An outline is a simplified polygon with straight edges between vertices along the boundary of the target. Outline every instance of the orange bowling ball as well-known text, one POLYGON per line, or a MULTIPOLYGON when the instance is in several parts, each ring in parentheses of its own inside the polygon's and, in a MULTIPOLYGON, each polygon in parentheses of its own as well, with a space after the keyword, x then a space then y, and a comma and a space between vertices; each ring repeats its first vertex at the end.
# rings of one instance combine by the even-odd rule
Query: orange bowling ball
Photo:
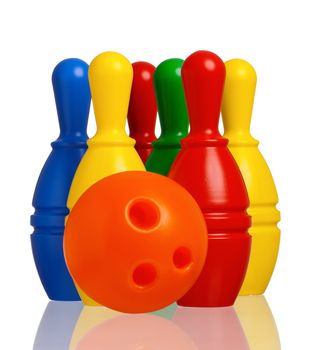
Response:
POLYGON ((138 171, 131 171, 111 175, 97 182, 82 195, 71 211, 65 228, 64 241, 65 258, 70 272, 74 280, 86 294, 100 304, 121 312, 134 313, 148 312, 160 309, 176 301, 189 290, 197 279, 205 262, 207 250, 207 230, 203 216, 193 197, 181 186, 172 180, 157 174, 138 171))

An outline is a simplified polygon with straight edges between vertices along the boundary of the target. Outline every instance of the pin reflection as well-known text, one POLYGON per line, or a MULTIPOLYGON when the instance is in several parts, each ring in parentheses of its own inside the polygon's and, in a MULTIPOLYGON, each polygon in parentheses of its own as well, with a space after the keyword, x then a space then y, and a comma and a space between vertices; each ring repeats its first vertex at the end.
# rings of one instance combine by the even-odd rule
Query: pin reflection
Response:
POLYGON ((239 318, 247 338, 251 350, 280 350, 281 348, 279 334, 270 308, 264 296, 260 295, 258 296, 246 296, 238 297, 235 304, 235 309, 239 318))
POLYGON ((75 349, 80 340, 90 331, 105 321, 112 318, 122 314, 118 312, 101 306, 96 307, 92 306, 84 306, 81 312, 78 320, 75 327, 70 344, 68 348, 70 350, 75 349))
POLYGON ((83 306, 81 302, 60 302, 50 301, 47 306, 40 322, 35 339, 33 349, 36 350, 68 350, 73 331, 83 306))
POLYGON ((233 307, 213 308, 198 308, 178 307, 173 320, 179 326, 190 336, 199 350, 250 350, 249 346, 242 328, 241 324, 233 307))
POLYGON ((281 350, 279 336, 275 322, 266 300, 263 296, 244 296, 237 299, 234 307, 220 308, 196 308, 178 307, 174 304, 155 313, 143 314, 124 314, 102 307, 83 307, 81 302, 49 302, 44 313, 37 332, 33 350, 94 350, 98 349, 121 350, 142 350, 146 349, 157 350, 275 350, 281 350))

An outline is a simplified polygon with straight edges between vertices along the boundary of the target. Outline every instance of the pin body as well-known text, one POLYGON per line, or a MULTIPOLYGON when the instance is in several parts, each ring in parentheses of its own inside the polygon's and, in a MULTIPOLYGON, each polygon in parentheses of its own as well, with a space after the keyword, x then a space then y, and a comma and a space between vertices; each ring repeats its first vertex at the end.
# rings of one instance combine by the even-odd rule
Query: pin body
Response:
POLYGON ((78 59, 68 59, 59 63, 54 70, 52 79, 60 127, 60 135, 57 140, 52 143, 52 150, 42 170, 37 183, 33 199, 33 205, 35 212, 31 217, 31 224, 34 229, 31 239, 33 254, 37 269, 42 283, 49 298, 53 300, 79 300, 78 294, 66 266, 63 251, 63 235, 65 218, 69 212, 66 205, 68 195, 72 180, 77 167, 87 148, 86 141, 88 137, 86 131, 91 97, 88 80, 88 64, 78 59))
POLYGON ((154 82, 157 102, 161 127, 161 136, 153 144, 153 150, 146 164, 146 170, 157 173, 163 175, 167 175, 174 161, 180 150, 180 140, 188 134, 188 117, 181 77, 181 68, 184 60, 179 59, 168 59, 160 64, 157 68, 154 74, 154 82))
POLYGON ((155 127, 157 111, 153 81, 153 76, 155 68, 152 64, 145 62, 136 62, 132 64, 133 70, 133 81, 131 91, 128 115, 128 121, 130 132, 130 137, 136 140, 135 148, 143 162, 145 164, 152 151, 152 142, 156 140, 155 131, 155 127))
POLYGON ((205 51, 199 51, 186 58, 182 68, 182 76, 187 104, 190 123, 190 134, 182 140, 182 148, 170 171, 169 176, 182 185, 191 193, 199 205, 204 215, 208 227, 209 249, 203 270, 198 280, 188 293, 177 302, 184 306, 209 307, 228 306, 233 304, 241 287, 246 271, 250 253, 251 239, 247 232, 250 225, 250 218, 246 212, 249 203, 245 185, 237 165, 227 147, 227 141, 219 134, 218 125, 225 74, 224 64, 219 57, 212 53, 205 51))
MULTIPOLYGON (((131 64, 125 57, 117 53, 111 52, 105 52, 95 58, 90 65, 89 70, 89 80, 95 115, 96 119, 97 129, 95 136, 88 141, 88 148, 77 170, 73 180, 68 199, 68 208, 72 208, 82 194, 90 187, 98 181, 107 176, 119 172, 131 170, 145 170, 144 165, 134 147, 135 141, 125 133, 125 125, 130 95, 133 73, 131 64)), ((98 305, 93 300, 86 295, 80 290, 78 290, 85 305, 98 305)))
POLYGON ((280 231, 277 226, 280 219, 280 214, 276 207, 278 200, 276 188, 270 171, 263 157, 258 148, 258 141, 253 138, 250 134, 250 126, 256 83, 256 74, 252 66, 245 61, 236 59, 226 62, 227 75, 222 108, 222 113, 225 131, 224 136, 229 139, 229 147, 242 173, 248 191, 250 202, 248 213, 252 218, 252 226, 249 231, 252 237, 252 247, 250 260, 247 273, 240 294, 242 295, 259 294, 263 294, 270 280, 275 266, 279 248, 280 236, 280 231))

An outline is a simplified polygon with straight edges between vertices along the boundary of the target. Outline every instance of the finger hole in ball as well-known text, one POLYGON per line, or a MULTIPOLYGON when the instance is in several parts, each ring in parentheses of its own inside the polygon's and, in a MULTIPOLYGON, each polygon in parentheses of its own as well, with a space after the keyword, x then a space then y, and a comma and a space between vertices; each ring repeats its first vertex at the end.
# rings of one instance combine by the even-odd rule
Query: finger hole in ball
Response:
POLYGON ((192 258, 190 250, 186 247, 183 246, 176 249, 173 255, 173 262, 176 268, 179 269, 187 269, 192 263, 192 258))
POLYGON ((129 221, 135 228, 139 230, 148 231, 152 230, 157 227, 160 221, 160 212, 159 208, 157 204, 151 200, 147 198, 138 198, 133 201, 128 205, 127 212, 127 217, 129 221))
POLYGON ((144 263, 139 265, 138 265, 133 272, 132 278, 135 285, 142 288, 148 287, 154 284, 155 281, 157 277, 157 272, 155 267, 150 263, 144 263))

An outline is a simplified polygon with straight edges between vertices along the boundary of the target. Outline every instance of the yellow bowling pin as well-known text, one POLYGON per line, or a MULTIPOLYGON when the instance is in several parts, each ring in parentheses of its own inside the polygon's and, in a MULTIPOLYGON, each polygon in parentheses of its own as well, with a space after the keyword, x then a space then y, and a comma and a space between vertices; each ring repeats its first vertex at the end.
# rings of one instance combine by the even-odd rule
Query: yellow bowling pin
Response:
MULTIPOLYGON (((145 170, 144 166, 134 147, 135 142, 132 138, 128 137, 125 131, 125 126, 128 107, 133 76, 133 70, 129 61, 123 55, 113 52, 106 52, 97 56, 91 63, 89 67, 89 81, 97 127, 97 131, 94 137, 88 140, 88 148, 78 167, 73 180, 70 191, 67 204, 68 208, 72 209, 74 205, 82 194, 90 187, 98 181, 107 176, 124 171, 135 170, 145 170)), ((86 295, 77 287, 78 291, 85 305, 99 305, 86 295)))
POLYGON ((239 167, 245 181, 250 201, 250 206, 247 213, 252 216, 252 227, 248 230, 252 237, 252 244, 250 261, 245 279, 239 295, 252 295, 263 294, 271 278, 275 265, 278 253, 280 238, 280 231, 276 225, 280 220, 280 212, 275 208, 278 201, 277 191, 270 171, 263 157, 258 148, 259 142, 252 137, 250 133, 250 126, 256 83, 256 73, 254 69, 250 64, 243 60, 238 59, 234 59, 226 62, 226 78, 222 109, 222 114, 225 132, 224 135, 229 141, 229 148, 233 155, 239 167))
POLYGON ((260 296, 251 296, 247 297, 243 296, 238 297, 234 305, 236 312, 244 331, 250 348, 250 350, 280 350, 281 348, 278 330, 270 308, 264 296, 258 295, 260 296))

